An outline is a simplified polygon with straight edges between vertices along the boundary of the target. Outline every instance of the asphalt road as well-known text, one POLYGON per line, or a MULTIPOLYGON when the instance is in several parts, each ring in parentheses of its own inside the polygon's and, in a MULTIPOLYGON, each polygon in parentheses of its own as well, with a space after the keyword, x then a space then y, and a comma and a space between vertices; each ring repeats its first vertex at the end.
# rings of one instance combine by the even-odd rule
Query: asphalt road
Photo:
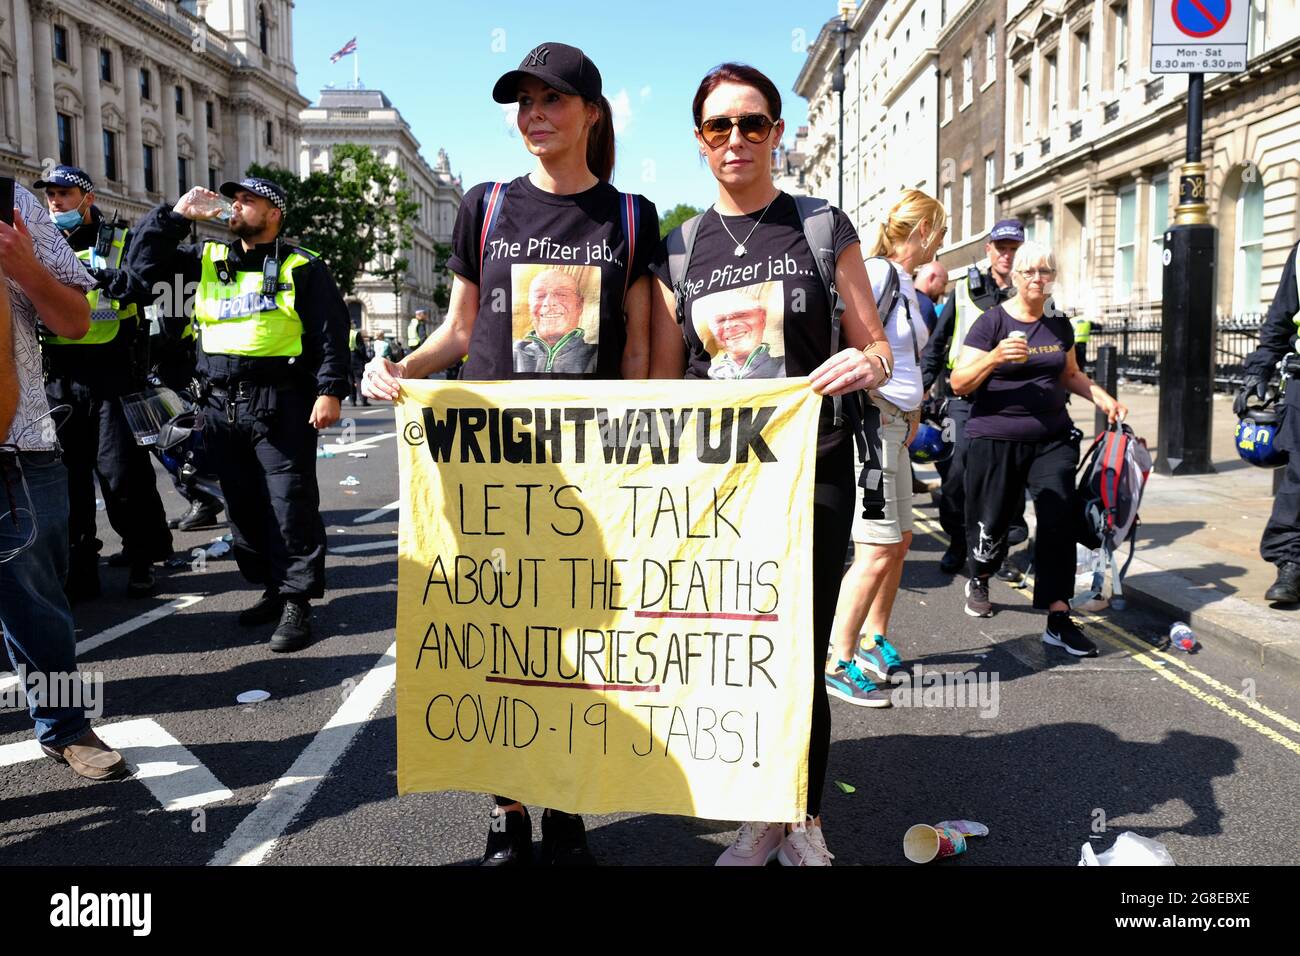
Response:
MULTIPOLYGON (((135 602, 125 597, 125 570, 104 568, 105 599, 76 607, 82 669, 104 675, 104 711, 96 726, 113 742, 114 726, 137 772, 125 782, 90 784, 49 760, 31 758, 31 724, 24 710, 0 711, 0 864, 464 864, 481 854, 490 800, 464 792, 396 796, 394 702, 387 650, 394 641, 397 512, 385 510, 399 495, 391 407, 344 408, 356 423, 354 449, 368 456, 318 460, 322 507, 331 545, 328 598, 314 609, 315 643, 295 655, 272 655, 266 646, 272 627, 238 629, 233 616, 258 596, 225 557, 162 571, 158 597, 135 602), (270 699, 242 705, 236 695, 256 688, 270 699)), ((1194 656, 1154 652, 1144 641, 1168 631, 1169 621, 1134 608, 1085 625, 1103 651, 1096 659, 1078 660, 1040 643, 1042 616, 1028 610, 1027 596, 994 582, 995 618, 975 621, 962 613, 961 586, 936 570, 943 543, 929 532, 917 536, 895 614, 892 639, 906 658, 930 668, 997 676, 982 707, 928 706, 865 710, 834 702, 830 778, 823 810, 827 840, 838 864, 903 864, 901 837, 910 824, 962 818, 983 822, 992 832, 947 866, 1077 863, 1082 843, 1104 849, 1125 829, 1158 838, 1181 865, 1296 864, 1293 800, 1300 761, 1300 688, 1210 645, 1194 656)), ((592 850, 603 864, 711 864, 730 839, 733 823, 622 813, 587 819, 592 850)), ((176 534, 177 551, 189 555, 225 529, 176 534)), ((160 469, 159 482, 170 514, 184 507, 160 469)), ((101 514, 106 555, 119 546, 101 514)))

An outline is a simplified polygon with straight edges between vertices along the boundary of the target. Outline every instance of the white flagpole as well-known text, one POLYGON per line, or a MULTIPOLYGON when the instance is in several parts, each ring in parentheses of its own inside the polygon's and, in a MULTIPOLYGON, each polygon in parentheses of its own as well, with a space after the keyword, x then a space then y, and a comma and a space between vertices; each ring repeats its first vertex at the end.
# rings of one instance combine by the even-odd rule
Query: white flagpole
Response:
POLYGON ((354 65, 354 89, 359 89, 359 49, 353 51, 354 65))

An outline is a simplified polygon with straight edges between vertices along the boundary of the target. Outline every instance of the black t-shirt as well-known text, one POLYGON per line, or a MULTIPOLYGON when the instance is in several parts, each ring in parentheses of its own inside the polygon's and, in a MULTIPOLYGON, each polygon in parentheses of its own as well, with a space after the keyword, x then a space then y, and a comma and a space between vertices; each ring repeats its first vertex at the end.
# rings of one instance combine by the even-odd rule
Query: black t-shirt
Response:
MULTIPOLYGON (((721 217, 713 208, 706 212, 699 227, 688 267, 684 334, 688 353, 686 378, 722 380, 805 376, 831 356, 830 306, 792 196, 782 192, 760 220, 761 209, 750 215, 721 217), (735 256, 737 243, 744 243, 746 255, 735 256)), ((827 452, 849 438, 847 430, 833 428, 832 401, 824 401, 819 428, 819 453, 827 452)), ((833 231, 835 257, 860 240, 848 217, 835 208, 833 231)), ((671 286, 666 250, 662 247, 651 271, 665 284, 671 286)))
POLYGON ((624 196, 606 182, 574 195, 553 195, 538 188, 526 177, 519 177, 505 187, 498 217, 482 248, 482 277, 480 273, 480 246, 485 216, 484 201, 491 184, 477 184, 464 197, 455 223, 450 271, 479 286, 479 307, 462 376, 466 381, 541 378, 619 378, 626 337, 625 289, 647 273, 660 241, 656 207, 644 197, 636 196, 635 228, 624 226, 624 196), (629 267, 629 232, 636 242, 629 267))
POLYGON ((973 324, 964 344, 986 352, 992 351, 1012 330, 1026 333, 1030 355, 1024 363, 1002 363, 972 396, 971 414, 966 430, 967 438, 990 438, 1018 441, 1039 441, 1063 438, 1071 429, 1071 418, 1066 410, 1067 392, 1061 380, 1067 364, 1067 352, 1073 350, 1074 338, 1070 320, 1062 315, 1045 315, 1037 321, 1029 323, 1017 321, 1000 304, 982 314, 973 324))

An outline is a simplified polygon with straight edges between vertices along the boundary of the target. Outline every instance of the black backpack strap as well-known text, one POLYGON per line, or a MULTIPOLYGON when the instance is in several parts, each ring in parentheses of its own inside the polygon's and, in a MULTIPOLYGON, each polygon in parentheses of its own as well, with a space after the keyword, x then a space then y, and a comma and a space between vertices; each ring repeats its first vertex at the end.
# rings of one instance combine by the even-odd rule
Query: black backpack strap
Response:
MULTIPOLYGON (((806 241, 813 256, 823 288, 830 306, 831 332, 830 352, 834 356, 840 349, 841 327, 845 304, 838 293, 835 282, 836 267, 833 228, 833 207, 826 201, 810 196, 793 196, 806 241)), ((839 395, 833 398, 834 424, 837 428, 844 423, 844 403, 839 395)))
POLYGON ((675 299, 677 323, 684 326, 686 311, 686 298, 685 291, 688 271, 695 242, 704 214, 700 214, 687 220, 680 226, 669 233, 665 240, 670 280, 675 299))

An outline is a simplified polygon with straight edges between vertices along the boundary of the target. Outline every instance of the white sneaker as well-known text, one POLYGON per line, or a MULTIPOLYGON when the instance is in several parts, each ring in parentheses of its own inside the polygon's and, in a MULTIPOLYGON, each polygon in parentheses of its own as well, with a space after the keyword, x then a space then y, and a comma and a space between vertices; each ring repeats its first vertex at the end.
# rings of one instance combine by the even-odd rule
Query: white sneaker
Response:
POLYGON ((747 822, 741 826, 731 846, 716 861, 715 866, 764 866, 776 857, 783 838, 783 825, 755 822, 747 822))
POLYGON ((830 866, 834 856, 828 851, 820 826, 809 817, 805 822, 794 824, 786 835, 779 848, 778 854, 779 862, 785 866, 830 866))

